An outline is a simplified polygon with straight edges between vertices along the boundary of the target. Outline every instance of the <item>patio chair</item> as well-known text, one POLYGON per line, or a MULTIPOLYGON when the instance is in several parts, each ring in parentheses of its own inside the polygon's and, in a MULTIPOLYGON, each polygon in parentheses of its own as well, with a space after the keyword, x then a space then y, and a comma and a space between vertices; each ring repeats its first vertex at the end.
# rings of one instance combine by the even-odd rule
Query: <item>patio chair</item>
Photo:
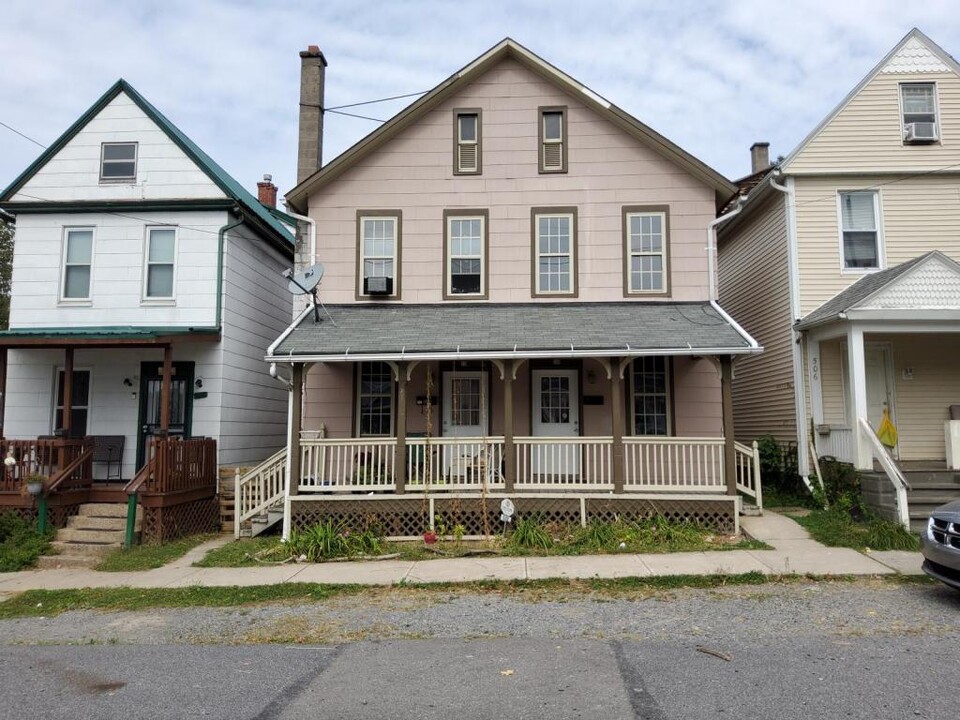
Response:
POLYGON ((94 463, 102 463, 106 465, 106 481, 113 479, 121 480, 123 451, 125 440, 125 436, 93 436, 93 452, 92 459, 94 463), (115 476, 112 470, 115 465, 115 476))

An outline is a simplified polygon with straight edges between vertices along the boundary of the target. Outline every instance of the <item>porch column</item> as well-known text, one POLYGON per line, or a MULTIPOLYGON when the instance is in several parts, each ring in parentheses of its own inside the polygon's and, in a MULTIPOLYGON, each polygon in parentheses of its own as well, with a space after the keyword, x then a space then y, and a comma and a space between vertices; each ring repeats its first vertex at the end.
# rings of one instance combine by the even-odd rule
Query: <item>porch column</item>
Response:
POLYGON ((506 494, 513 493, 516 479, 516 457, 514 437, 513 377, 516 365, 514 360, 509 360, 504 363, 503 391, 504 419, 504 444, 503 448, 504 458, 504 485, 506 494))
POLYGON ((68 439, 71 435, 72 409, 72 396, 74 365, 74 349, 68 346, 65 351, 63 390, 63 400, 61 424, 63 431, 63 436, 68 439))
POLYGON ((868 419, 865 363, 864 342, 863 330, 852 323, 847 333, 849 386, 851 390, 853 417, 853 430, 852 434, 853 446, 853 457, 855 468, 863 470, 871 470, 873 466, 873 456, 869 445, 862 437, 862 433, 859 422, 860 418, 868 419))
POLYGON ((394 469, 396 490, 396 494, 404 494, 405 490, 407 462, 406 436, 407 432, 407 373, 408 363, 404 361, 396 362, 397 384, 396 441, 394 469))
POLYGON ((164 348, 162 375, 160 419, 160 435, 164 437, 168 435, 169 431, 171 408, 172 363, 172 346, 167 344, 164 348))
POLYGON ((298 494, 299 484, 302 476, 301 467, 301 451, 300 440, 302 425, 302 409, 304 366, 301 362, 292 366, 292 377, 289 440, 288 444, 289 464, 289 474, 288 495, 298 494))
POLYGON ((728 355, 720 357, 722 405, 722 419, 724 442, 724 473, 727 495, 733 496, 737 495, 736 476, 736 457, 732 397, 733 357, 728 355))
POLYGON ((624 431, 624 407, 622 387, 623 383, 619 368, 620 358, 612 356, 609 360, 611 372, 611 401, 612 423, 612 459, 613 493, 623 493, 625 484, 623 435, 624 431))

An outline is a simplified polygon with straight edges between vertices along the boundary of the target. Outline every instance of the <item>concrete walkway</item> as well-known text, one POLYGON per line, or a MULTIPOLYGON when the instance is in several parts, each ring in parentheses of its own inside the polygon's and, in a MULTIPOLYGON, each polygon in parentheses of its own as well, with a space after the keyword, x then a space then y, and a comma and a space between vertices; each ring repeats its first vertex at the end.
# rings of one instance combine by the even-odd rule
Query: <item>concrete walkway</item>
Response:
POLYGON ((739 550, 683 553, 537 557, 478 557, 416 561, 397 560, 273 565, 243 568, 198 568, 191 565, 209 550, 232 540, 224 536, 193 549, 176 561, 156 570, 133 572, 102 572, 86 569, 49 569, 0 574, 0 595, 34 589, 129 587, 148 588, 202 586, 253 586, 291 582, 341 584, 390 585, 403 582, 426 583, 559 578, 606 578, 759 573, 767 575, 809 574, 822 576, 920 574, 920 553, 897 551, 864 554, 847 548, 828 548, 811 539, 805 530, 790 518, 768 511, 763 516, 742 518, 741 525, 747 534, 772 546, 774 550, 739 550))

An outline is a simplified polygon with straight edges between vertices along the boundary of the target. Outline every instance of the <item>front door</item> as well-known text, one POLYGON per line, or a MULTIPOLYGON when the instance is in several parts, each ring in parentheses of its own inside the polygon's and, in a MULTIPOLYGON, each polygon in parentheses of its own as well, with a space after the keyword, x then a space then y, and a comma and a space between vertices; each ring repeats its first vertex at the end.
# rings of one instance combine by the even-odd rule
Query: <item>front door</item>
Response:
MULTIPOLYGON (((573 369, 553 370, 531 370, 532 402, 532 435, 556 438, 576 437, 580 436, 579 409, 579 372, 573 369)), ((531 471, 536 475, 567 476, 578 476, 580 471, 580 460, 579 447, 575 444, 561 443, 539 444, 532 446, 531 471)))
MULTIPOLYGON (((149 439, 159 434, 161 426, 162 363, 152 362, 141 363, 140 389, 139 432, 137 450, 137 468, 142 467, 145 461, 145 454, 149 439)), ((190 438, 191 432, 194 368, 194 363, 190 362, 173 363, 171 384, 169 435, 190 438)))
POLYGON ((885 345, 876 345, 866 344, 864 351, 868 419, 872 427, 876 430, 881 424, 883 410, 885 406, 889 409, 891 421, 896 423, 891 382, 890 348, 885 345))
MULTIPOLYGON (((488 381, 486 370, 446 372, 443 376, 442 422, 442 436, 452 438, 474 438, 486 436, 489 431, 488 381)), ((443 461, 444 475, 449 478, 461 479, 468 475, 475 462, 479 451, 474 444, 464 445, 443 445, 443 461)))

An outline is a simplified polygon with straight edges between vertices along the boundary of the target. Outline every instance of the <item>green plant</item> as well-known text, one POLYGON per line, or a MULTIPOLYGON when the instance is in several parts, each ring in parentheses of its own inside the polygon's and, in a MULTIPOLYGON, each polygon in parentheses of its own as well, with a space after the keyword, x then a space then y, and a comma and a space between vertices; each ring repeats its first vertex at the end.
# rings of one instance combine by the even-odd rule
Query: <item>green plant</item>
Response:
POLYGON ((191 536, 160 545, 139 545, 134 547, 119 549, 107 556, 96 566, 96 570, 109 572, 128 571, 138 571, 159 568, 181 557, 188 551, 216 536, 200 534, 191 536))
POLYGON ((829 546, 838 547, 848 547, 859 550, 868 548, 874 550, 915 550, 919 548, 919 541, 917 537, 898 524, 878 517, 868 510, 863 510, 861 518, 854 518, 851 514, 849 508, 836 504, 825 510, 815 510, 808 515, 795 518, 797 522, 807 529, 815 540, 829 546))
POLYGON ((459 545, 462 541, 466 530, 463 524, 458 523, 453 526, 452 533, 455 542, 459 545))
POLYGON ((623 527, 619 528, 615 525, 624 525, 619 520, 614 523, 604 522, 593 518, 586 526, 579 529, 574 535, 571 544, 578 549, 601 550, 609 550, 618 542, 627 540, 619 538, 629 535, 629 530, 623 527), (618 538, 617 529, 622 530, 618 538))
POLYGON ((552 538, 544 526, 539 515, 530 515, 524 517, 518 516, 515 521, 515 526, 508 540, 509 544, 519 548, 534 549, 549 549, 553 544, 552 538))
POLYGON ((334 558, 360 554, 377 553, 381 550, 382 541, 373 529, 353 533, 345 522, 328 519, 302 531, 296 531, 291 534, 289 545, 291 554, 298 557, 303 556, 308 560, 314 562, 334 558))
POLYGON ((46 554, 49 550, 49 543, 53 535, 52 531, 42 535, 36 531, 34 525, 13 512, 0 513, 0 572, 11 572, 35 565, 37 558, 42 554, 46 554))

